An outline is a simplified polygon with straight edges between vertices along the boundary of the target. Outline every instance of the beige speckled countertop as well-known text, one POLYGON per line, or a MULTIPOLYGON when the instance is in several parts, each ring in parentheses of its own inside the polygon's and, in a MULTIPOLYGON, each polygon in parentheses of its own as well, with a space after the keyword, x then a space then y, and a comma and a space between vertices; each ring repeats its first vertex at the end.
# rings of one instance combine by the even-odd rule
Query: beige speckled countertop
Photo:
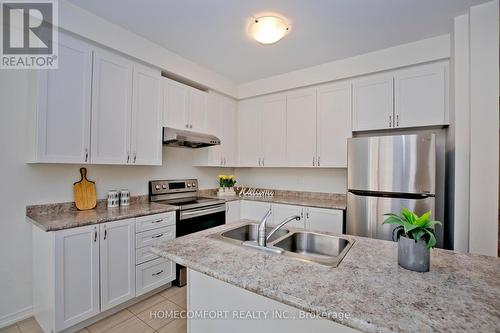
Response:
POLYGON ((226 243, 205 236, 214 232, 235 227, 226 225, 161 243, 151 250, 156 253, 204 274, 305 311, 331 314, 330 319, 352 328, 367 332, 500 332, 500 258, 461 254, 456 252, 437 249, 432 250, 430 273, 415 273, 397 266, 397 244, 392 242, 356 237, 356 241, 337 269, 300 261, 287 257, 226 243), (333 315, 340 312, 349 313, 351 317, 340 320, 333 315))
POLYGON ((147 201, 147 197, 132 198, 130 206, 126 207, 110 208, 106 208, 106 203, 102 200, 99 201, 95 209, 81 211, 77 210, 73 203, 66 203, 28 206, 26 211, 27 220, 45 231, 54 231, 72 228, 130 218, 148 215, 163 213, 177 210, 178 206, 151 203, 147 201))
POLYGON ((242 200, 266 202, 301 206, 321 208, 345 210, 346 208, 346 198, 345 194, 322 193, 318 192, 305 192, 293 191, 273 190, 276 194, 271 197, 247 197, 231 196, 227 197, 221 196, 222 197, 217 196, 216 190, 200 190, 200 196, 222 199, 227 201, 242 200))

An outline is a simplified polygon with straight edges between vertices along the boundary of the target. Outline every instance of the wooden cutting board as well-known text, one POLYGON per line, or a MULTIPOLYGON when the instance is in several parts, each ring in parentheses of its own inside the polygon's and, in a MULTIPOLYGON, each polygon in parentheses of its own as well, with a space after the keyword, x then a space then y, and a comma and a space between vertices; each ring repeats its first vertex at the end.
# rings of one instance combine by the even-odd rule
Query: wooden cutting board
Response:
POLYGON ((92 209, 96 207, 96 190, 95 183, 88 180, 86 176, 87 172, 86 168, 80 168, 81 180, 73 184, 73 191, 75 204, 78 210, 87 210, 92 209))

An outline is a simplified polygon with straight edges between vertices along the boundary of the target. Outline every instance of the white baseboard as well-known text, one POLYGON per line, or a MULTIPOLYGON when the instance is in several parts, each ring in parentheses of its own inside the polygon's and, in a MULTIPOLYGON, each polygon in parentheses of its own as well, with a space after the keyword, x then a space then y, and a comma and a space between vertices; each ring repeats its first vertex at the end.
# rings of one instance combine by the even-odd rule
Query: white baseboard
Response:
POLYGON ((0 329, 32 316, 33 314, 33 308, 32 306, 28 306, 28 307, 4 316, 0 318, 0 329))

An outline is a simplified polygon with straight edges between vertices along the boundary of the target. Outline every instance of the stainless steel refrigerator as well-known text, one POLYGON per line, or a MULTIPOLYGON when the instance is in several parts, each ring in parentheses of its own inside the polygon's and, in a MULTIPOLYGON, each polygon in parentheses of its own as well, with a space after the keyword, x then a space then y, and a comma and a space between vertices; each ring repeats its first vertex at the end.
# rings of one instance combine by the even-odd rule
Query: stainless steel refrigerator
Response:
MULTIPOLYGON (((436 204, 436 138, 434 134, 427 133, 423 134, 353 138, 348 140, 348 184, 346 230, 348 234, 386 240, 392 240, 393 225, 383 225, 384 213, 399 213, 404 206, 420 215, 430 210, 435 212, 436 204)), ((438 246, 442 248, 443 240, 442 230, 437 230, 438 246)))

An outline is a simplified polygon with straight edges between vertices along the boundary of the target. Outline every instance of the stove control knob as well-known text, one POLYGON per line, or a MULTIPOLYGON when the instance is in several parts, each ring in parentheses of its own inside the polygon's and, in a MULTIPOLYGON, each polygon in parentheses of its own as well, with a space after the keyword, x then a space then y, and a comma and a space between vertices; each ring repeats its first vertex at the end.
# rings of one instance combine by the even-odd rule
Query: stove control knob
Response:
POLYGON ((160 185, 155 185, 155 189, 158 190, 160 190, 160 185))
POLYGON ((165 184, 163 184, 162 187, 162 189, 167 189, 167 185, 165 184))
POLYGON ((193 182, 191 185, 193 186, 191 187, 196 187, 196 183, 193 182))
POLYGON ((191 186, 191 184, 189 183, 187 183, 187 187, 190 188, 191 186))

